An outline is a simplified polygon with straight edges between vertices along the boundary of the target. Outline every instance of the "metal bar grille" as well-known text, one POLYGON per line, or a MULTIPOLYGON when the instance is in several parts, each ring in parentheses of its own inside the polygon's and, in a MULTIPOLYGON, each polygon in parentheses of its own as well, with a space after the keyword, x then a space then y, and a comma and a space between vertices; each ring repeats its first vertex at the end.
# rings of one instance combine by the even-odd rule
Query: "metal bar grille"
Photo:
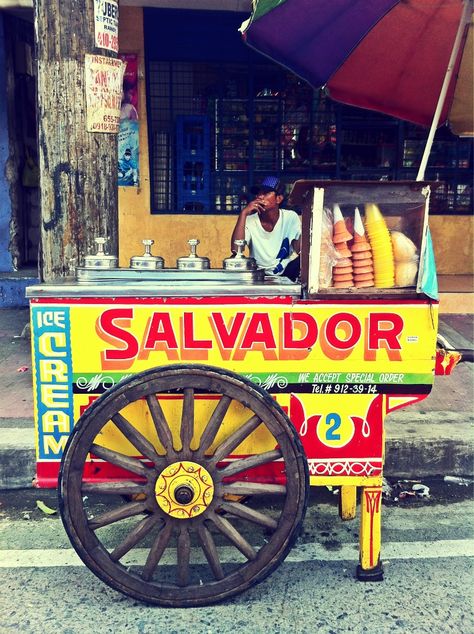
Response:
MULTIPOLYGON (((315 91, 282 68, 272 64, 188 61, 148 61, 148 81, 152 199, 152 213, 173 213, 234 214, 248 201, 250 186, 268 174, 279 175, 289 186, 297 179, 413 180, 426 130, 384 116, 334 104, 323 91, 315 91), (201 140, 203 144, 193 154, 182 133, 200 117, 207 136, 201 140)), ((470 171, 472 160, 472 141, 454 137, 446 130, 439 130, 427 170, 427 180, 439 180, 443 183, 433 192, 432 211, 436 213, 471 213, 473 204, 470 171)))

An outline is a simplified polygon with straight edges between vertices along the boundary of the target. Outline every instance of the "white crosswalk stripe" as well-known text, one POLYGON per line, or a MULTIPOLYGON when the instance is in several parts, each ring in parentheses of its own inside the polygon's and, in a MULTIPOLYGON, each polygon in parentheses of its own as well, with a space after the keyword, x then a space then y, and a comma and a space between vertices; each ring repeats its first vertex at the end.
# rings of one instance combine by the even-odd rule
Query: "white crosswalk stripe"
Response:
MULTIPOLYGON (((474 539, 458 540, 419 541, 409 542, 390 542, 382 544, 382 561, 413 559, 433 559, 459 557, 474 557, 474 539)), ((83 566, 83 564, 73 549, 28 549, 26 550, 0 550, 0 568, 37 568, 83 566)), ((354 561, 358 559, 358 544, 344 544, 336 550, 327 550, 320 544, 308 543, 295 546, 290 552, 285 561, 295 563, 314 561, 354 561)), ((150 549, 138 548, 120 561, 125 565, 139 565, 144 563, 150 549)), ((230 563, 234 561, 242 561, 242 556, 232 547, 219 548, 221 563, 230 563)), ((177 561, 174 549, 168 549, 162 559, 163 564, 173 564, 177 561)), ((205 558, 198 553, 194 561, 198 563, 205 563, 205 558)))

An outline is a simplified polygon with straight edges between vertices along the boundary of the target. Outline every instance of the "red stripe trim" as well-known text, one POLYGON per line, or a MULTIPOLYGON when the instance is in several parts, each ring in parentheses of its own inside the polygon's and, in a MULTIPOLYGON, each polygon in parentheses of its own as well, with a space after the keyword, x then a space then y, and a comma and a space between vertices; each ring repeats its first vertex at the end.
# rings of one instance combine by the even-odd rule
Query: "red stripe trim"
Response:
POLYGON ((301 305, 319 305, 328 306, 351 305, 371 305, 375 306, 396 305, 402 306, 419 305, 438 305, 440 301, 423 299, 417 300, 368 300, 354 299, 328 300, 320 299, 302 300, 289 296, 279 296, 275 298, 238 296, 227 297, 187 297, 173 298, 165 297, 143 298, 127 297, 123 298, 113 297, 108 298, 92 297, 71 298, 43 297, 30 299, 31 304, 42 304, 103 305, 117 304, 170 305, 263 305, 290 305, 294 304, 301 305))
POLYGON ((436 300, 419 299, 421 300, 401 300, 389 299, 391 300, 384 299, 378 300, 370 299, 359 299, 329 300, 309 299, 307 300, 297 300, 298 305, 309 305, 322 304, 328 306, 349 305, 354 304, 379 306, 390 305, 408 306, 413 305, 438 305, 440 301, 436 300))
POLYGON ((160 297, 147 298, 125 297, 84 297, 78 298, 64 297, 66 298, 51 297, 31 298, 31 304, 68 304, 76 305, 78 304, 90 305, 104 304, 102 305, 119 304, 168 305, 250 305, 258 304, 263 305, 267 304, 274 305, 290 305, 295 302, 295 298, 290 296, 280 296, 272 298, 266 297, 248 297, 244 296, 224 297, 182 297, 178 298, 160 297))

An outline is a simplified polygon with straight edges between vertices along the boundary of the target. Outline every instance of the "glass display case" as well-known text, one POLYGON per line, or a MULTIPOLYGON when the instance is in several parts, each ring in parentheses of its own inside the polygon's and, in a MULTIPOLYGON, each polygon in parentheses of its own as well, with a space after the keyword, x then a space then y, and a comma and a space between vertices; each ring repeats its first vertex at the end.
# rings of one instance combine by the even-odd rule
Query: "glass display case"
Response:
POLYGON ((289 198, 291 203, 302 206, 302 218, 301 281, 309 297, 322 294, 327 295, 354 294, 368 296, 375 299, 379 297, 415 295, 420 292, 430 193, 429 184, 422 182, 364 182, 299 180, 295 183, 289 198))

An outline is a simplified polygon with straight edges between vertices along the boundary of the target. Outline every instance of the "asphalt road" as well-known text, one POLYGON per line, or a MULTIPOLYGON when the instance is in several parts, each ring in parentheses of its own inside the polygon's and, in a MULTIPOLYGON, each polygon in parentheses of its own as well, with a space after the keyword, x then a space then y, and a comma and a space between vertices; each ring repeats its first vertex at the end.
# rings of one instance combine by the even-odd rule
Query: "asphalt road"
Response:
POLYGON ((378 634, 392 633, 469 634, 474 633, 472 568, 474 549, 472 488, 429 481, 430 499, 407 498, 384 505, 382 555, 386 579, 381 583, 363 583, 356 581, 354 575, 358 554, 357 540, 358 530, 357 520, 343 523, 338 519, 335 497, 325 490, 315 492, 307 513, 303 534, 285 562, 264 582, 232 600, 210 607, 189 609, 150 607, 121 595, 106 586, 84 567, 71 548, 58 515, 46 515, 36 507, 36 499, 57 508, 55 492, 29 490, 0 493, 0 632, 19 632, 48 634, 111 633, 224 634, 229 632, 247 634, 310 633, 327 634, 348 632, 378 634))

